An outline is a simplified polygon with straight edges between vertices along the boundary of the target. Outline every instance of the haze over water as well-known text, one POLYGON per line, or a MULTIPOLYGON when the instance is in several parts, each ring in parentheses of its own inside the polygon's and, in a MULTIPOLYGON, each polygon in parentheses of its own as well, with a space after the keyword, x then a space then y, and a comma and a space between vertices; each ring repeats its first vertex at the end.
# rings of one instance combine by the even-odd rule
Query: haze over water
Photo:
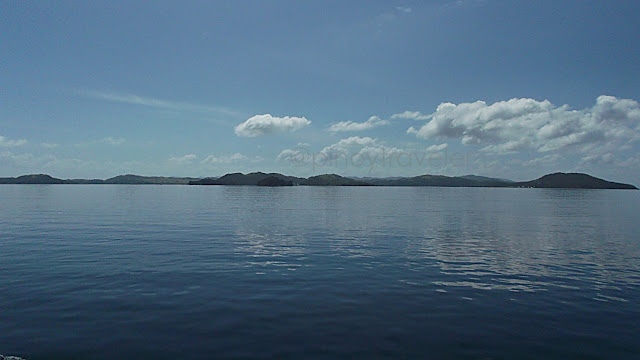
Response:
POLYGON ((639 191, 405 187, 299 187, 277 188, 216 186, 4 185, 0 187, 0 352, 32 359, 112 359, 116 357, 146 359, 269 358, 345 358, 550 359, 591 358, 632 359, 640 353, 640 249, 637 210, 640 206, 639 191))

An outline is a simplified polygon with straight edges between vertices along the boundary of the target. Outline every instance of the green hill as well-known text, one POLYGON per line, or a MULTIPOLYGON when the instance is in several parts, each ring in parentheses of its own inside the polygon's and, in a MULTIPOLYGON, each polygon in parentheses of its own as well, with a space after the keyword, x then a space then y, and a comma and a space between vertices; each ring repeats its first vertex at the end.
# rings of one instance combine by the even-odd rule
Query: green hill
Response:
POLYGON ((253 173, 244 174, 240 173, 233 173, 227 174, 219 178, 207 178, 199 180, 194 180, 189 182, 190 185, 258 185, 259 182, 267 178, 275 178, 290 182, 293 184, 300 184, 307 179, 294 177, 276 173, 253 172, 253 173))
POLYGON ((120 175, 103 181, 106 184, 147 184, 170 185, 174 185, 178 184, 187 185, 190 181, 199 180, 196 178, 190 178, 150 176, 144 176, 129 174, 125 175, 120 175))
POLYGON ((34 174, 32 175, 25 175, 14 178, 0 178, 0 184, 64 184, 65 182, 64 180, 52 177, 50 175, 42 174, 34 174))
POLYGON ((371 183, 353 179, 334 174, 324 174, 321 175, 310 177, 304 183, 305 185, 320 186, 371 186, 371 183))
POLYGON ((549 174, 535 180, 524 182, 519 182, 509 185, 515 187, 548 188, 572 188, 595 189, 638 189, 634 185, 612 182, 611 182, 582 173, 555 173, 553 174, 549 174))
POLYGON ((274 176, 269 176, 269 177, 262 179, 255 185, 260 186, 276 187, 285 186, 292 186, 294 185, 292 181, 286 180, 285 179, 274 176))
POLYGON ((288 176, 278 173, 253 172, 248 174, 236 173, 230 173, 218 178, 160 177, 134 175, 130 174, 117 176, 106 180, 94 179, 74 179, 64 180, 44 174, 37 174, 0 178, 0 184, 134 184, 167 185, 171 184, 182 185, 249 185, 272 186, 306 185, 313 186, 426 186, 449 187, 516 187, 539 188, 572 188, 595 189, 637 189, 634 185, 612 182, 581 173, 559 173, 549 174, 534 180, 521 182, 471 175, 456 177, 428 174, 412 177, 378 178, 366 178, 356 179, 333 174, 326 174, 314 176, 307 178, 288 176))

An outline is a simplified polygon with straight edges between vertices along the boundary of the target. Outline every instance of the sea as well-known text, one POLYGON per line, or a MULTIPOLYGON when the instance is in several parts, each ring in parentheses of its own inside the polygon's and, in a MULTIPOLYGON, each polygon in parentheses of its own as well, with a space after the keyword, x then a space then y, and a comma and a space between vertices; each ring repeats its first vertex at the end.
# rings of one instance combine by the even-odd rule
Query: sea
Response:
POLYGON ((141 185, 0 185, 0 353, 30 359, 545 359, 640 359, 640 191, 604 190, 407 187, 290 187, 141 185))

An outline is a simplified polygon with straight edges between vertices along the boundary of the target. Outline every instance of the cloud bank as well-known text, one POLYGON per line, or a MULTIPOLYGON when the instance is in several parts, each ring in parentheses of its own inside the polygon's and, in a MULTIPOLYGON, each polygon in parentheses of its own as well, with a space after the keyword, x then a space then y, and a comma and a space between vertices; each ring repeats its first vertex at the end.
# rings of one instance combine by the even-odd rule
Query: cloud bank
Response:
POLYGON ((418 111, 405 111, 402 113, 398 113, 391 116, 392 119, 403 119, 422 120, 427 120, 431 118, 431 115, 425 115, 418 111))
POLYGON ((389 124, 389 121, 381 119, 377 116, 372 116, 366 121, 361 123, 350 121, 345 121, 336 123, 330 126, 329 131, 335 132, 356 131, 361 131, 366 130, 380 126, 389 124))
POLYGON ((114 146, 117 146, 123 144, 126 140, 123 138, 106 137, 102 139, 101 140, 102 143, 114 146))
POLYGON ((278 133, 289 132, 293 132, 301 129, 311 124, 311 122, 304 117, 292 117, 288 116, 282 117, 276 117, 269 114, 264 114, 262 115, 256 115, 248 119, 235 127, 235 135, 243 137, 254 137, 278 133))
POLYGON ((0 135, 0 147, 15 147, 25 145, 27 142, 27 140, 23 139, 16 140, 12 140, 0 135))
POLYGON ((198 157, 194 154, 188 154, 183 156, 177 157, 173 157, 169 158, 169 162, 172 163, 181 165, 190 164, 198 157))
POLYGON ((526 98, 517 98, 488 105, 483 101, 457 104, 447 103, 440 104, 434 113, 428 116, 428 122, 419 128, 410 127, 406 132, 424 139, 441 138, 460 139, 463 144, 474 144, 483 145, 481 151, 489 153, 506 154, 526 150, 545 152, 569 148, 579 152, 585 152, 601 147, 614 147, 621 148, 630 143, 640 139, 640 104, 634 100, 603 96, 598 97, 593 107, 581 110, 571 110, 568 105, 556 106, 547 100, 542 101, 526 98))
POLYGON ((218 164, 227 164, 234 163, 240 161, 247 160, 248 157, 240 153, 237 153, 229 155, 220 155, 218 156, 214 155, 210 155, 200 162, 203 164, 213 165, 218 164))

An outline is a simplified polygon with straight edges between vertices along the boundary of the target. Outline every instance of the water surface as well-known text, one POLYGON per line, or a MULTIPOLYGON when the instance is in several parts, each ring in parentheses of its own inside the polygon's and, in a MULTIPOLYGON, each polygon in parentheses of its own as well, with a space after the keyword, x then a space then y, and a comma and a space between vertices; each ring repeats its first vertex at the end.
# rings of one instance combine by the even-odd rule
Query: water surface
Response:
POLYGON ((356 187, 297 187, 293 188, 95 185, 1 185, 0 190, 0 352, 35 359, 108 359, 313 358, 572 359, 633 359, 640 355, 640 218, 640 192, 612 190, 356 187))

